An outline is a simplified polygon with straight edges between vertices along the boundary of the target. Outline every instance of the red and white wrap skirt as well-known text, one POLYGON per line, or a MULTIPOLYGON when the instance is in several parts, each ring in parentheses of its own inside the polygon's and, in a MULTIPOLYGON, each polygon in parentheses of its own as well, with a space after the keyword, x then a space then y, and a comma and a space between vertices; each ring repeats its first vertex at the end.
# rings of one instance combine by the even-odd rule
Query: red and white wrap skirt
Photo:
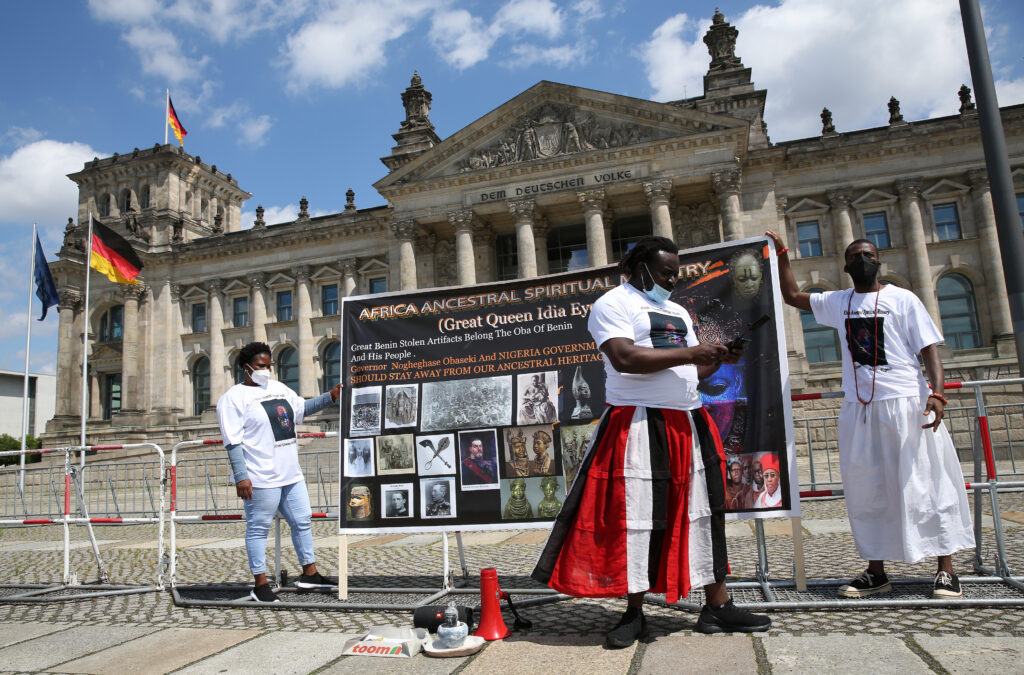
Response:
POLYGON ((560 592, 577 597, 613 597, 639 592, 663 593, 670 604, 688 595, 691 588, 725 580, 728 569, 725 535, 725 458, 717 428, 704 408, 687 411, 627 406, 606 409, 531 577, 560 592))

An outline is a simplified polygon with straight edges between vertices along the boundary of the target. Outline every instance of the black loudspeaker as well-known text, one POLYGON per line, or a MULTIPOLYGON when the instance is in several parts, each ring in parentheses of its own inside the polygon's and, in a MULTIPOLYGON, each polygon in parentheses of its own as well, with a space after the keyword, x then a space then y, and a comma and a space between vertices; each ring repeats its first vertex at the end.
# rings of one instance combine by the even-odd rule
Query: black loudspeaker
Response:
MULTIPOLYGON (((436 605, 424 606, 415 609, 413 619, 414 627, 427 629, 429 633, 435 633, 438 627, 444 623, 444 613, 448 606, 436 605)), ((457 606, 459 621, 464 623, 472 629, 473 621, 473 608, 465 606, 457 606)))

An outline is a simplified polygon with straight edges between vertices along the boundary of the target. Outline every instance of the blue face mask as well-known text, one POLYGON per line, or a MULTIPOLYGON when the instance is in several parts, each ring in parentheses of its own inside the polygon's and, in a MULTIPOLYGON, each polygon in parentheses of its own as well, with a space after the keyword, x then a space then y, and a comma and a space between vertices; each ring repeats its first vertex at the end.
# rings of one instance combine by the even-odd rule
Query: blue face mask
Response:
POLYGON ((644 293, 654 302, 658 304, 663 304, 668 301, 671 295, 671 291, 664 288, 656 283, 645 262, 644 267, 651 278, 652 282, 652 288, 648 289, 644 288, 644 293))

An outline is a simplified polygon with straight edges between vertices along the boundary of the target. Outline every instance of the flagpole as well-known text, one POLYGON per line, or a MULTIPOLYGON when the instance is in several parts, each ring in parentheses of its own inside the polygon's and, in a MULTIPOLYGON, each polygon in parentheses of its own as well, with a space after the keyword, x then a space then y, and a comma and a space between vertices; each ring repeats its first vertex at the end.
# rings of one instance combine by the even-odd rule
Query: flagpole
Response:
POLYGON ((32 247, 32 253, 30 260, 28 304, 26 316, 26 337, 25 360, 23 388, 23 398, 21 444, 19 486, 22 493, 24 492, 25 467, 26 461, 25 453, 29 406, 28 401, 29 385, 30 340, 32 320, 31 322, 32 299, 35 273, 35 265, 37 233, 37 225, 33 222, 32 247))
MULTIPOLYGON (((88 355, 89 309, 89 298, 91 262, 91 256, 93 248, 93 215, 90 210, 85 266, 85 290, 82 343, 83 347, 82 372, 80 446, 86 446, 86 425, 88 401, 87 393, 88 389, 87 369, 88 355)), ((84 468, 85 458, 85 452, 83 448, 80 452, 80 463, 84 468)))
POLYGON ((169 93, 169 88, 165 90, 166 94, 165 99, 165 109, 163 117, 163 124, 165 136, 164 145, 167 145, 169 141, 168 132, 168 122, 170 106, 169 93))

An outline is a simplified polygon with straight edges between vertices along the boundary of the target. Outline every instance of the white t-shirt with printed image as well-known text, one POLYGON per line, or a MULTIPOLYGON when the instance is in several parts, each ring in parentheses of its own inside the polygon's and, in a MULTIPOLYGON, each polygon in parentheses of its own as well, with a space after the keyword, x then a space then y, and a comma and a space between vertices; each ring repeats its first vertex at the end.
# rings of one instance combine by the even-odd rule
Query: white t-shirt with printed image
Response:
POLYGON ((816 293, 810 295, 811 308, 817 323, 838 329, 842 343, 842 385, 846 400, 850 401, 865 400, 872 399, 872 380, 874 376, 874 401, 909 396, 927 395, 930 390, 917 357, 923 348, 941 342, 943 338, 921 301, 913 292, 888 284, 877 293, 858 293, 852 290, 816 293), (876 324, 880 339, 876 341, 876 324), (877 317, 875 311, 877 295, 877 317))
POLYGON ((303 479, 297 456, 296 426, 304 420, 305 402, 298 394, 277 380, 271 380, 266 387, 235 384, 217 402, 217 413, 224 445, 241 445, 247 470, 253 487, 266 488, 290 485, 303 479))
MULTIPOLYGON (((671 300, 658 305, 645 294, 626 282, 604 294, 594 303, 588 322, 588 329, 599 347, 610 338, 629 338, 636 346, 652 348, 694 347, 699 344, 692 321, 686 309, 671 300)), ((683 365, 649 374, 630 374, 617 372, 605 357, 606 385, 606 403, 618 406, 640 406, 686 410, 700 408, 702 404, 697 389, 698 379, 696 365, 683 365)))

